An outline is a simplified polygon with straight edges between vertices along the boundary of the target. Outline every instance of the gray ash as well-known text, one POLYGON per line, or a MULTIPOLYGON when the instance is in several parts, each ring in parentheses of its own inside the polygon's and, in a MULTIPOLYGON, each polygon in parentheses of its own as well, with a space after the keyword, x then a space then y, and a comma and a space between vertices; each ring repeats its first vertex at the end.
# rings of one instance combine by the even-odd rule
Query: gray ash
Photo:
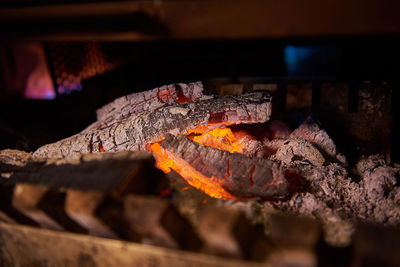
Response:
POLYGON ((399 180, 400 168, 388 164, 381 155, 372 155, 361 158, 354 168, 359 179, 354 179, 348 170, 352 167, 347 166, 345 157, 336 151, 336 146, 323 129, 309 119, 287 137, 264 140, 263 145, 269 153, 268 158, 279 162, 288 169, 294 170, 306 181, 307 185, 303 190, 296 192, 286 201, 279 201, 273 204, 269 202, 255 204, 266 212, 270 212, 272 208, 292 215, 309 216, 319 219, 324 224, 325 239, 330 243, 336 245, 348 245, 355 223, 363 222, 388 226, 395 226, 400 224, 400 193, 399 180))

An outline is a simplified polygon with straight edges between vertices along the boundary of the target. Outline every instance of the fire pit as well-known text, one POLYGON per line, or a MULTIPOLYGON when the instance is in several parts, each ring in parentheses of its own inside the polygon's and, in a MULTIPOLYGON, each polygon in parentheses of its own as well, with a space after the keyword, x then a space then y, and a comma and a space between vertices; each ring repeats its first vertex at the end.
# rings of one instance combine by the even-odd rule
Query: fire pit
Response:
POLYGON ((289 245, 298 242, 304 247, 315 246, 319 236, 319 223, 322 227, 323 241, 333 247, 345 247, 354 242, 356 225, 366 223, 395 228, 400 223, 400 190, 397 179, 400 169, 390 165, 379 155, 364 157, 356 163, 349 163, 326 132, 309 116, 293 130, 284 121, 274 120, 270 92, 257 90, 238 95, 219 96, 205 93, 202 82, 186 84, 173 84, 119 98, 97 111, 97 121, 76 135, 41 147, 31 154, 20 151, 7 150, 1 151, 2 180, 4 221, 28 223, 55 230, 65 230, 112 238, 118 238, 172 248, 180 248, 233 257, 273 261, 275 256, 269 256, 271 243, 281 224, 291 223, 283 216, 293 216, 307 234, 294 230, 293 236, 299 235, 299 241, 289 240, 289 245), (208 226, 219 211, 226 216, 227 222, 212 221, 213 227, 208 226), (157 194, 161 199, 142 197, 132 194, 157 194), (154 166, 168 175, 166 179, 154 166), (51 208, 48 202, 59 203, 51 208))

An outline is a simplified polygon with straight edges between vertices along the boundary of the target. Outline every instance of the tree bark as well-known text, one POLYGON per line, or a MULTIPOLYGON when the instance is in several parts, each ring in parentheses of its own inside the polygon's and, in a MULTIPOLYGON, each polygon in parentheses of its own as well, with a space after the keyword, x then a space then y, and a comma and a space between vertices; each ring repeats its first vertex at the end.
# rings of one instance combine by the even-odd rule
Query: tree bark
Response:
MULTIPOLYGON (((287 182, 285 178, 284 171, 277 163, 266 159, 253 157, 253 158, 237 153, 233 153, 202 145, 192 141, 188 137, 181 135, 175 137, 171 135, 167 135, 161 143, 161 147, 165 150, 169 157, 179 161, 183 161, 200 173, 211 182, 220 184, 223 188, 234 196, 239 198, 258 197, 284 197, 288 192, 287 182)), ((183 177, 190 183, 190 179, 196 179, 191 177, 183 177)), ((199 181, 203 183, 209 181, 199 181)), ((201 187, 198 189, 205 189, 201 187)))
POLYGON ((136 115, 144 111, 151 111, 163 106, 170 105, 176 103, 181 103, 192 102, 197 99, 201 99, 209 97, 203 94, 203 84, 200 82, 195 82, 186 84, 182 83, 167 85, 143 92, 135 93, 118 98, 97 110, 97 121, 90 125, 85 131, 89 131, 95 129, 102 129, 108 127, 114 123, 136 115))
MULTIPOLYGON (((161 141, 166 134, 187 134, 189 130, 200 126, 209 128, 218 127, 222 125, 227 125, 247 123, 262 123, 269 120, 271 113, 271 95, 267 92, 254 92, 238 96, 209 97, 182 104, 177 103, 156 108, 150 107, 149 109, 133 115, 121 120, 117 120, 112 124, 101 129, 94 129, 90 128, 80 133, 52 144, 45 145, 33 153, 34 157, 45 158, 51 158, 74 157, 78 156, 82 153, 88 153, 105 151, 114 152, 124 150, 145 150, 147 145, 152 143, 161 141)), ((103 118, 102 114, 98 117, 103 118)))

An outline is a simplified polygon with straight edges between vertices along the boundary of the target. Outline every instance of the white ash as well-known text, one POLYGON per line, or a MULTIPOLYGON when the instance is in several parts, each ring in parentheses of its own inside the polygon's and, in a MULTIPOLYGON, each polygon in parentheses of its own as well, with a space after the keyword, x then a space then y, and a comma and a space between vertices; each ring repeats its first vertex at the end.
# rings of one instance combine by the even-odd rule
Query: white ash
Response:
MULTIPOLYGON (((296 171, 306 182, 306 186, 296 192, 287 200, 278 202, 273 205, 276 209, 295 215, 316 217, 322 222, 326 242, 338 246, 344 246, 350 243, 354 223, 361 222, 392 226, 400 224, 400 193, 399 180, 400 168, 393 167, 386 163, 382 155, 374 155, 362 158, 356 166, 357 174, 361 177, 360 181, 350 175, 345 166, 345 159, 337 153, 335 144, 319 126, 308 120, 285 139, 264 140, 263 144, 267 158, 277 161, 287 168, 296 171)), ((271 203, 265 202, 262 208, 271 208, 271 203)))
MULTIPOLYGON (((299 171, 300 175, 307 180, 308 184, 306 188, 306 192, 296 192, 288 202, 282 202, 281 207, 286 210, 315 216, 321 218, 326 218, 327 213, 332 213, 332 216, 336 216, 343 219, 353 221, 361 221, 386 225, 397 225, 400 221, 400 188, 396 186, 397 180, 400 170, 389 166, 387 164, 377 165, 360 174, 362 179, 358 182, 352 181, 345 168, 340 163, 328 163, 322 166, 317 166, 307 162, 298 162, 294 161, 288 164, 282 162, 286 166, 299 171), (321 205, 314 204, 321 202, 321 205)), ((376 158, 376 156, 372 156, 364 160, 368 162, 376 158)))

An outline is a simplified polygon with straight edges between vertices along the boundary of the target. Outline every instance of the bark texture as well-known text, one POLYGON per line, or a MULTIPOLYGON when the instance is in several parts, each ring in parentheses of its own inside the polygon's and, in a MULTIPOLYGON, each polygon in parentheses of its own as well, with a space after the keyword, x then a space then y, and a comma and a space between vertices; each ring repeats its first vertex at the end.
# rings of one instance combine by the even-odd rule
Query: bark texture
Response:
POLYGON ((176 103, 182 103, 191 102, 197 99, 202 99, 210 97, 203 94, 203 84, 199 82, 185 84, 181 83, 167 85, 147 91, 135 93, 125 96, 116 99, 110 103, 97 110, 97 121, 90 125, 85 131, 89 131, 95 129, 102 129, 127 118, 138 114, 144 111, 151 111, 163 106, 170 105, 176 103))
POLYGON ((288 193, 287 182, 285 178, 283 169, 275 162, 261 158, 251 158, 238 153, 230 153, 225 151, 202 145, 192 141, 188 137, 181 135, 175 137, 171 135, 167 135, 161 143, 162 147, 171 158, 178 158, 189 164, 193 168, 209 179, 220 184, 226 190, 233 195, 240 198, 255 197, 283 197, 288 193))
MULTIPOLYGON (((74 157, 83 153, 87 153, 107 151, 114 152, 124 150, 145 150, 147 144, 161 141, 166 134, 187 134, 188 130, 196 128, 200 126, 207 127, 217 127, 223 125, 227 125, 247 123, 261 123, 269 120, 271 113, 271 95, 267 92, 254 92, 239 96, 209 97, 182 104, 176 103, 156 108, 152 106, 145 110, 121 120, 118 119, 110 125, 99 129, 94 129, 90 128, 73 136, 54 143, 43 146, 33 153, 35 157, 53 158, 68 157, 74 157)), ((102 114, 98 117, 103 118, 102 114)))

